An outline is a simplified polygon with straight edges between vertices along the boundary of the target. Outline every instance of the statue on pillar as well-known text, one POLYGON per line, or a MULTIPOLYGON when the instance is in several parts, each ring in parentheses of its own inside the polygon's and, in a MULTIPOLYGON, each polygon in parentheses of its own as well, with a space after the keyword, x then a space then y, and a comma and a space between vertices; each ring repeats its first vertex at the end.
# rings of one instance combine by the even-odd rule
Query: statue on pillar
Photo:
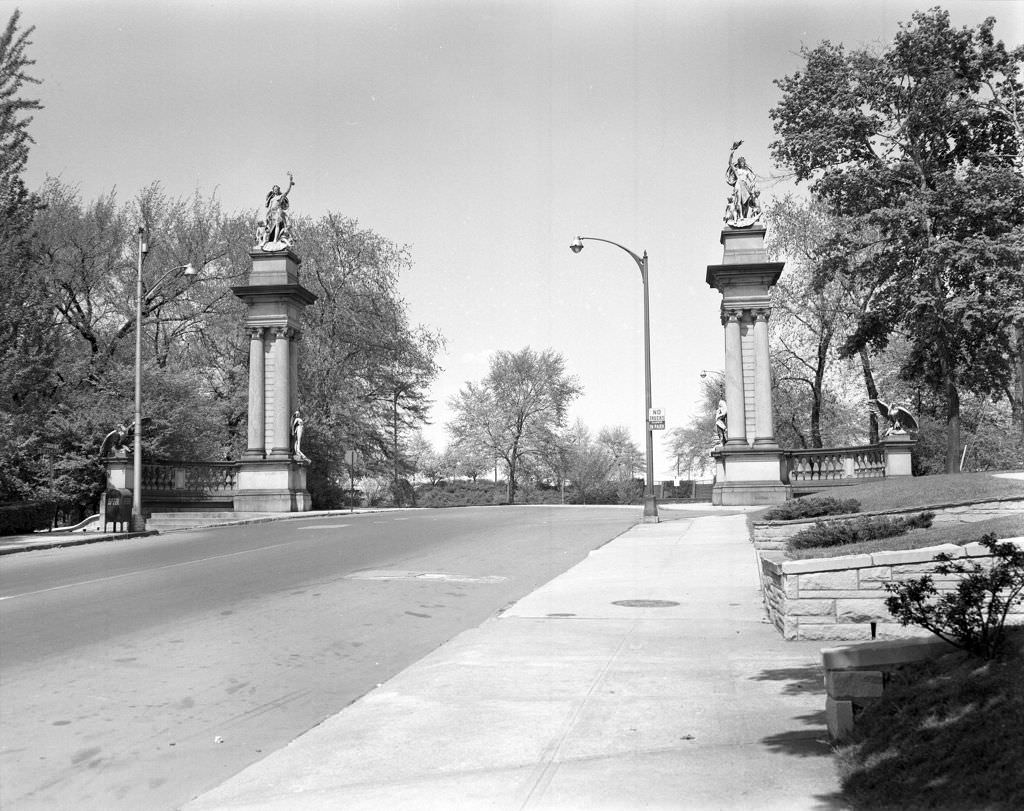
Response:
POLYGON ((719 444, 725 446, 727 439, 727 427, 728 421, 726 400, 720 400, 715 415, 715 429, 719 444))
POLYGON ((288 188, 282 192, 280 186, 274 185, 265 197, 265 209, 262 222, 258 224, 256 236, 256 247, 269 252, 283 250, 291 246, 290 222, 287 212, 290 204, 288 196, 291 190, 295 186, 292 174, 288 171, 289 183, 288 188))
POLYGON ((291 427, 293 440, 294 454, 298 459, 308 461, 308 457, 301 451, 301 445, 304 429, 304 421, 301 416, 300 411, 296 409, 291 422, 291 427))
POLYGON ((125 457, 129 451, 134 440, 134 420, 127 423, 122 423, 106 435, 101 444, 99 455, 101 459, 110 456, 125 457))
POLYGON ((735 151, 742 145, 743 140, 734 141, 730 154, 726 176, 727 183, 732 187, 732 192, 724 218, 727 226, 734 228, 746 228, 761 222, 762 212, 759 202, 759 192, 756 175, 742 156, 734 160, 735 151))
POLYGON ((911 431, 919 431, 919 424, 908 408, 897 403, 888 404, 878 399, 870 399, 869 402, 871 410, 888 421, 889 425, 885 435, 889 436, 895 434, 903 435, 911 431))

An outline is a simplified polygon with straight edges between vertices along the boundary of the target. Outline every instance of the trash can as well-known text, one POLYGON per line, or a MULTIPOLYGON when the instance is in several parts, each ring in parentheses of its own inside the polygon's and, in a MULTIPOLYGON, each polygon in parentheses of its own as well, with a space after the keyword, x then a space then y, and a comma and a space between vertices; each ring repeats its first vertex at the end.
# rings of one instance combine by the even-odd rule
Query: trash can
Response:
POLYGON ((103 522, 104 532, 107 532, 107 524, 114 524, 115 531, 117 531, 117 525, 121 523, 121 531, 131 528, 131 514, 133 498, 132 490, 125 488, 108 488, 104 495, 104 511, 103 522))

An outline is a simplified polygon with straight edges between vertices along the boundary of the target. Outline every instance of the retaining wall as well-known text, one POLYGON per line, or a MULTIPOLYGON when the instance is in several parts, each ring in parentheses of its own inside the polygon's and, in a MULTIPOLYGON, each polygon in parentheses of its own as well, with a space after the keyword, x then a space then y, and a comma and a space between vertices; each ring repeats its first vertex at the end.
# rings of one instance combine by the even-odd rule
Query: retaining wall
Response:
MULTIPOLYGON (((933 573, 935 555, 943 551, 955 557, 969 557, 983 563, 991 560, 986 548, 976 542, 962 546, 951 544, 916 549, 803 560, 782 560, 782 552, 759 552, 760 572, 765 603, 771 621, 787 640, 863 640, 931 636, 929 632, 915 626, 901 626, 885 608, 886 584, 933 573)), ((935 585, 940 591, 953 590, 958 579, 956 575, 948 577, 934 576, 935 585)), ((1008 619, 1009 624, 1024 624, 1024 606, 1018 605, 1016 610, 1008 619)), ((1010 539, 1024 549, 1024 538, 1010 539)))

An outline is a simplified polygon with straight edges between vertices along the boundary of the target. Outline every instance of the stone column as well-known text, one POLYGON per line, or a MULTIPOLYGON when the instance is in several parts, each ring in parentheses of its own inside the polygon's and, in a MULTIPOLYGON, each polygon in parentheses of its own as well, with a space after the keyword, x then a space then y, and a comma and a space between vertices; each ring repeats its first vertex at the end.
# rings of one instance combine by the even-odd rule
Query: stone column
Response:
POLYGON ((245 459, 260 459, 265 457, 265 398, 264 327, 251 327, 250 332, 248 419, 248 438, 245 459))
POLYGON ((754 310, 755 382, 755 446, 775 446, 774 429, 768 326, 769 310, 765 308, 754 310))
POLYGON ((290 376, 291 368, 290 349, 291 329, 287 327, 275 327, 274 332, 274 390, 273 439, 271 453, 272 458, 287 458, 290 454, 290 415, 289 411, 291 387, 290 376))
POLYGON ((291 364, 290 371, 289 420, 289 434, 291 430, 291 415, 299 408, 298 387, 298 362, 299 348, 298 344, 302 336, 302 332, 296 328, 292 334, 290 353, 290 360, 291 364))
POLYGON ((725 381, 727 414, 727 446, 746 445, 745 410, 741 339, 740 317, 743 311, 734 309, 725 311, 723 318, 725 329, 725 381))

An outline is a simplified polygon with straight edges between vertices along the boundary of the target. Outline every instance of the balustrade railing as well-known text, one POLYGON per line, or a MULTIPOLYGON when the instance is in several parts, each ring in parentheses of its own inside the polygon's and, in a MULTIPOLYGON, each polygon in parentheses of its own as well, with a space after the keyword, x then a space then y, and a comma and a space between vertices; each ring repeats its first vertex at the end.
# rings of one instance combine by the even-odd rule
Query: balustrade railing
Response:
POLYGON ((883 478, 886 474, 886 458, 884 449, 878 445, 794 450, 788 450, 784 452, 789 483, 794 484, 806 482, 832 482, 838 484, 873 478, 883 478))
POLYGON ((208 462, 202 463, 190 462, 160 461, 142 464, 142 483, 143 491, 166 493, 178 491, 211 496, 230 495, 236 490, 239 462, 208 462))

